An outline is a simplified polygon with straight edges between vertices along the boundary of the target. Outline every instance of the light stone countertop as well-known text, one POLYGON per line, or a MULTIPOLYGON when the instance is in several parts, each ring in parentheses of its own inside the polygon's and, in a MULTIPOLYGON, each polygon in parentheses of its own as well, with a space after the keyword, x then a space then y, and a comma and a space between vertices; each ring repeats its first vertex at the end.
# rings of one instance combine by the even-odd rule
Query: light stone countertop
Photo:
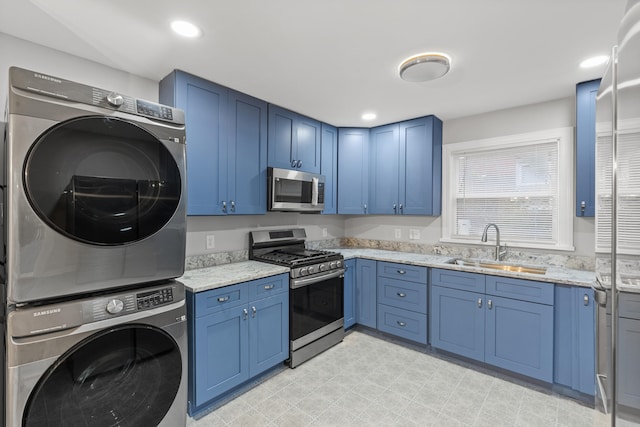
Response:
MULTIPOLYGON (((456 258, 449 256, 411 253, 361 248, 336 248, 330 250, 339 251, 345 259, 354 258, 365 258, 380 261, 397 262, 411 265, 440 268, 460 271, 475 272, 485 274, 556 283, 585 287, 590 287, 595 280, 595 273, 590 271, 574 270, 555 266, 535 265, 530 266, 548 268, 545 275, 538 274, 498 271, 491 269, 467 266, 462 266, 446 263, 456 258)), ((510 264, 506 260, 504 264, 510 264)))
POLYGON ((289 272, 289 268, 250 260, 246 261, 198 269, 188 270, 177 280, 183 283, 187 289, 193 292, 200 292, 262 278, 289 272))
MULTIPOLYGON (((532 280, 586 287, 590 287, 595 279, 595 272, 568 269, 554 266, 536 266, 547 268, 546 275, 501 271, 485 268, 448 264, 456 257, 362 248, 333 248, 329 250, 340 252, 345 259, 358 258, 365 258, 380 261, 395 262, 419 266, 439 268, 532 280)), ((287 267, 264 263, 250 260, 211 267, 189 270, 185 271, 184 275, 177 279, 184 284, 187 289, 193 292, 200 292, 289 272, 287 267)))

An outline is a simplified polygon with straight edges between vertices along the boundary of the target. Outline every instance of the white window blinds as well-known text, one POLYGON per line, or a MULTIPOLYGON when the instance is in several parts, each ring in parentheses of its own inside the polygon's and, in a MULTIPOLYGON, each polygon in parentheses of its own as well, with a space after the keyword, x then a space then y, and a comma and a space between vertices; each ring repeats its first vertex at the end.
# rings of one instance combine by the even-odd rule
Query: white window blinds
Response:
POLYGON ((501 240, 512 246, 563 249, 572 249, 572 218, 562 220, 570 213, 572 200, 567 204, 563 198, 572 194, 573 184, 572 178, 573 170, 571 157, 567 160, 563 145, 572 145, 572 134, 565 130, 549 136, 535 134, 514 136, 512 141, 508 138, 454 144, 453 149, 447 150, 449 170, 445 178, 449 178, 449 201, 443 221, 443 240, 473 242, 479 242, 485 226, 489 223, 495 223, 500 227, 501 240), (570 222, 571 233, 560 232, 566 222, 570 222), (570 170, 570 175, 562 169, 566 167, 570 170))

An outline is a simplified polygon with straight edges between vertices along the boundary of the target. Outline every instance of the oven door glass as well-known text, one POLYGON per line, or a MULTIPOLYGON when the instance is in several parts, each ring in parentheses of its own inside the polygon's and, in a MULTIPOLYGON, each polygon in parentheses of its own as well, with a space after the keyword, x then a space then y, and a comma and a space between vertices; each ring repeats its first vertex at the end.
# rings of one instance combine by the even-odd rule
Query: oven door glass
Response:
POLYGON ((291 332, 290 340, 293 341, 315 331, 336 321, 343 318, 344 290, 344 277, 336 277, 298 288, 290 290, 291 306, 290 328, 291 332))
POLYGON ((126 427, 157 426, 171 408, 179 388, 182 374, 182 361, 178 345, 167 333, 160 329, 143 325, 124 325, 119 327, 111 328, 92 336, 81 342, 58 359, 45 373, 36 386, 27 403, 22 422, 23 427, 52 426, 117 426, 126 427))
POLYGON ((40 136, 29 152, 24 167, 25 192, 30 203, 39 217, 55 230, 68 237, 85 243, 101 245, 121 245, 141 240, 159 231, 173 216, 179 204, 181 193, 181 180, 178 166, 174 158, 161 141, 140 126, 124 120, 99 116, 89 116, 74 119, 58 124, 40 136))

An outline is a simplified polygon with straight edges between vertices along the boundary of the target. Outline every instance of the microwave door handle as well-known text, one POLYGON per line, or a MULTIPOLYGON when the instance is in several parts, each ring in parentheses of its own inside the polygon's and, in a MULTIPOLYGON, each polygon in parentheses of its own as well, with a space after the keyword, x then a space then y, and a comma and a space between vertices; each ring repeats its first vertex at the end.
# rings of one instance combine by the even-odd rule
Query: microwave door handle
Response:
POLYGON ((319 182, 318 178, 314 177, 313 179, 312 177, 312 197, 311 204, 314 206, 318 205, 319 182))

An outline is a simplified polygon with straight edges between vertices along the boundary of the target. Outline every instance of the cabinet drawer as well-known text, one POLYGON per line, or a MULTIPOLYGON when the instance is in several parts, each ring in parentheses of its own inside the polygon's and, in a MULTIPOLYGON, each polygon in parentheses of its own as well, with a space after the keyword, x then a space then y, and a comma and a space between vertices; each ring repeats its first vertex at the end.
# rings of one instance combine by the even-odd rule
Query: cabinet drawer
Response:
POLYGON ((199 293, 196 294, 195 313, 195 317, 199 317, 220 311, 227 308, 230 308, 248 303, 248 288, 246 283, 228 286, 199 293))
POLYGON ((431 269, 431 284, 457 289, 474 292, 485 293, 485 276, 481 274, 458 271, 439 269, 431 269))
POLYGON ((380 261, 377 264, 377 275, 385 277, 422 283, 427 283, 427 268, 425 267, 415 266, 397 263, 384 262, 380 261))
POLYGON ((422 314, 400 309, 382 304, 378 304, 378 312, 377 316, 378 330, 397 336, 421 343, 427 345, 427 318, 426 314, 422 314))
POLYGON ((427 313, 427 284, 411 282, 383 277, 378 277, 377 284, 377 291, 378 303, 380 303, 425 314, 427 313))
POLYGON ((500 296, 508 298, 550 305, 554 304, 554 285, 550 283, 541 282, 497 276, 486 276, 486 293, 492 295, 500 296))
POLYGON ((287 290, 289 285, 289 276, 287 273, 278 275, 260 279, 248 282, 249 290, 249 296, 250 300, 255 300, 264 298, 281 293, 287 290))

